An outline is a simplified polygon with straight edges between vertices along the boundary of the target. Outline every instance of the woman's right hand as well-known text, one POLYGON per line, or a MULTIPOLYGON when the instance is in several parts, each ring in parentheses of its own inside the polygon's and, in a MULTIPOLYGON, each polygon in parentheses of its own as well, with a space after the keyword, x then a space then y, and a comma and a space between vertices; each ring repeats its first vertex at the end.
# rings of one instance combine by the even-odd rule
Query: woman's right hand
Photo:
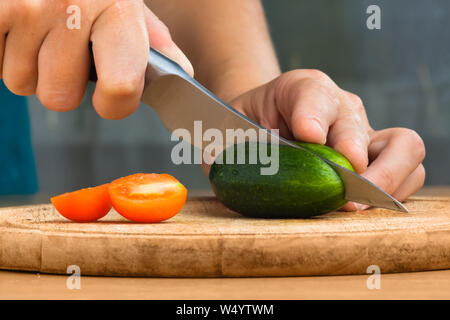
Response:
POLYGON ((54 111, 70 111, 80 104, 86 90, 91 62, 89 45, 91 41, 98 80, 93 97, 94 107, 100 116, 109 119, 119 119, 127 116, 138 108, 144 84, 144 78, 150 45, 179 63, 188 73, 193 74, 192 64, 174 43, 166 26, 147 8, 142 0, 98 0, 94 1, 82 0, 0 0, 0 76, 9 90, 18 95, 36 95, 44 106, 54 111), (78 12, 80 25, 76 27, 76 20, 78 12))

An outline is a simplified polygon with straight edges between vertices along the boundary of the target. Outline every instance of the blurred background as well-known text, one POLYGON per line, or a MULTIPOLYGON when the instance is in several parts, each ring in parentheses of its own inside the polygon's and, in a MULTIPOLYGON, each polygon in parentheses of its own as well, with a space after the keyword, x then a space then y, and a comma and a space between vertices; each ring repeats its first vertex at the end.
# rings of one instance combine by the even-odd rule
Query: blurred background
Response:
MULTIPOLYGON (((450 0, 398 0, 394 1, 360 0, 265 0, 264 4, 273 39, 283 70, 302 68, 315 68, 324 71, 343 88, 359 95, 365 103, 370 122, 375 129, 400 126, 416 130, 424 139, 427 149, 426 168, 428 185, 450 185, 450 172, 448 168, 450 161, 450 56, 450 0), (381 30, 370 30, 366 27, 367 7, 373 4, 379 5, 381 9, 381 30)), ((136 172, 166 172, 174 175, 191 190, 209 190, 209 183, 199 167, 194 165, 174 166, 170 160, 170 151, 175 142, 170 142, 170 135, 151 108, 142 105, 138 111, 127 119, 116 121, 103 120, 94 111, 90 102, 91 86, 80 108, 68 113, 51 112, 42 107, 34 96, 29 99, 29 111, 31 120, 33 145, 41 194, 57 194, 75 189, 104 183, 116 178, 136 172)))

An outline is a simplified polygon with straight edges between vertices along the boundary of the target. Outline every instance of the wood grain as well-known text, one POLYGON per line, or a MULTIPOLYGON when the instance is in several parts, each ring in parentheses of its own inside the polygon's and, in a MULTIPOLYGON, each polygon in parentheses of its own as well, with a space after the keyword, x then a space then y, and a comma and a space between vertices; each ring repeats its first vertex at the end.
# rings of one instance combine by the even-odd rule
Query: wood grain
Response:
POLYGON ((277 220, 249 219, 230 211, 211 197, 195 198, 189 200, 181 213, 169 221, 158 224, 136 224, 125 221, 114 211, 97 223, 82 224, 70 222, 58 215, 50 205, 5 208, 0 210, 0 269, 33 271, 66 274, 68 265, 78 265, 83 275, 148 276, 173 277, 236 277, 365 274, 368 266, 377 264, 384 273, 450 269, 450 197, 414 197, 406 203, 412 214, 406 214, 380 209, 352 213, 336 212, 311 219, 277 220))

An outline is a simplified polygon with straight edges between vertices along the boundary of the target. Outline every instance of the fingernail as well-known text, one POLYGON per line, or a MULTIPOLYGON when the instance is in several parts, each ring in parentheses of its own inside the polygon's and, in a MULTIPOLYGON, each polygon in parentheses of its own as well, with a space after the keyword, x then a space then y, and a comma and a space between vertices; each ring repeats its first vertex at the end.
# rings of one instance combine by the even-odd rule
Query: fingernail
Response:
POLYGON ((363 211, 369 208, 369 206, 364 204, 355 203, 355 206, 358 211, 363 211))
POLYGON ((325 131, 319 121, 315 119, 311 118, 312 122, 313 122, 315 127, 316 127, 320 130, 322 137, 322 141, 323 139, 322 143, 325 143, 326 141, 326 135, 325 131))
POLYGON ((321 125, 318 120, 314 119, 311 119, 314 123, 316 127, 318 127, 323 133, 324 131, 321 125))

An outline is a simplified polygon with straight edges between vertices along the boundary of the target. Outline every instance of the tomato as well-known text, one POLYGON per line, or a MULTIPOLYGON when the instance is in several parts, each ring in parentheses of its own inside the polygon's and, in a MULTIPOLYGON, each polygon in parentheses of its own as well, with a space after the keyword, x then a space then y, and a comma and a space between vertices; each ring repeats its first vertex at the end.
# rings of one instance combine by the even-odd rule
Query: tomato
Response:
POLYGON ((95 221, 105 216, 110 211, 112 207, 108 191, 108 185, 107 184, 96 187, 83 189, 76 191, 56 196, 50 199, 51 201, 58 212, 66 218, 78 222, 90 222, 95 221))
POLYGON ((136 174, 118 179, 110 183, 108 188, 112 204, 115 210, 124 217, 134 222, 147 223, 159 222, 170 218, 177 214, 183 207, 187 198, 187 189, 176 179, 172 176, 167 174, 136 174))

